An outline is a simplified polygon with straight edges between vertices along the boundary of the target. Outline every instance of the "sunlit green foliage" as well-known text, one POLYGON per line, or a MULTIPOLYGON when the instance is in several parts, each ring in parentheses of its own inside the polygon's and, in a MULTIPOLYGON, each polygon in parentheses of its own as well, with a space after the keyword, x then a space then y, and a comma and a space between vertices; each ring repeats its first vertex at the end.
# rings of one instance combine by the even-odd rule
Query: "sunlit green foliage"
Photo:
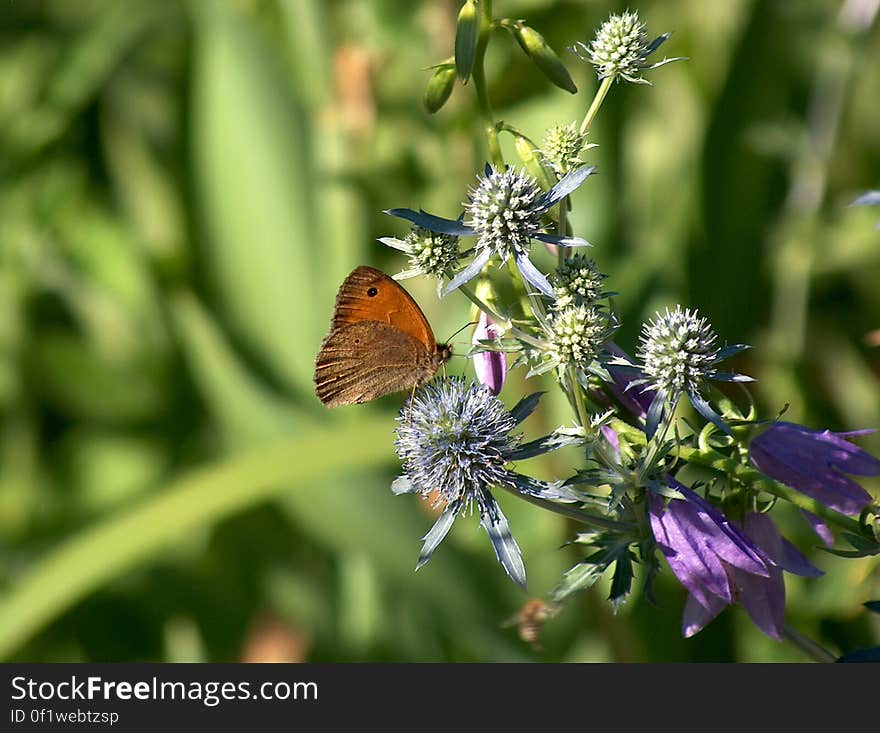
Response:
MULTIPOLYGON (((602 582, 545 626, 539 649, 522 642, 510 622, 526 599, 500 572, 477 527, 459 523, 428 567, 412 572, 420 537, 431 526, 430 508, 394 499, 388 487, 396 471, 391 432, 400 396, 329 412, 315 399, 310 375, 338 285, 355 265, 368 262, 394 273, 406 264, 376 238, 407 233, 381 209, 405 205, 457 216, 463 192, 485 160, 472 86, 459 83, 436 115, 423 108, 426 83, 454 46, 459 4, 442 0, 19 0, 0 4, 0 648, 5 659, 45 661, 304 659, 312 661, 574 660, 589 661, 800 660, 797 649, 767 640, 734 608, 693 640, 680 639, 681 587, 661 577, 656 609, 640 597, 612 616, 602 582)), ((865 27, 837 1, 716 3, 646 0, 637 9, 651 27, 675 31, 662 50, 690 59, 664 68, 656 87, 615 87, 581 157, 600 172, 574 194, 574 230, 590 239, 624 325, 616 341, 632 351, 641 319, 670 302, 700 308, 725 340, 755 344, 736 366, 759 380, 755 389, 766 415, 790 406, 785 419, 841 430, 880 425, 880 238, 876 209, 847 207, 862 191, 880 187, 880 23, 865 27)), ((569 70, 579 94, 552 86, 515 43, 492 43, 486 60, 496 114, 536 140, 547 127, 581 118, 597 86, 594 71, 563 48, 588 38, 616 5, 555 0, 495 0, 500 11, 537 28, 569 70)), ((878 620, 859 605, 880 595, 877 558, 843 562, 811 550, 826 576, 819 581, 788 577, 788 614, 799 628, 839 652, 878 643, 878 620)), ((531 595, 545 595, 571 561, 563 520, 500 496, 528 564, 531 595)), ((441 339, 468 321, 468 303, 456 295, 438 303, 433 282, 407 281, 441 339)), ((564 421, 565 407, 548 400, 532 420, 536 436, 564 421)), ((794 513, 784 532, 808 549, 816 540, 794 513)), ((516 159, 514 137, 501 137, 508 160, 516 159)), ((874 435, 860 443, 877 455, 880 442, 874 435)), ((470 373, 469 364, 454 359, 449 371, 470 373)), ((549 457, 542 478, 553 477, 555 458, 549 457)))

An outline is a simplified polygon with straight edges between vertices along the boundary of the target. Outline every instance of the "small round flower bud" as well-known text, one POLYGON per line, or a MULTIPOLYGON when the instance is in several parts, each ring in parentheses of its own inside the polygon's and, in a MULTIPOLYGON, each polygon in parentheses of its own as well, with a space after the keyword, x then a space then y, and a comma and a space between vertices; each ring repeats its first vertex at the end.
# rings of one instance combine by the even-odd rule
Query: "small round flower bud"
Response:
POLYGON ((606 275, 598 270, 594 261, 583 255, 575 254, 558 266, 552 279, 556 299, 553 307, 555 311, 560 311, 572 305, 592 305, 606 295, 603 290, 603 286, 606 275))
POLYGON ((456 30, 454 46, 455 64, 459 78, 465 81, 470 77, 476 54, 476 48, 478 40, 480 20, 475 0, 466 0, 459 13, 456 30))
POLYGON ((546 132, 541 146, 541 150, 545 159, 553 168, 557 174, 562 175, 577 168, 582 162, 579 156, 584 148, 586 134, 581 134, 576 123, 560 124, 550 128, 546 132))
POLYGON ((671 313, 667 308, 664 314, 657 313, 654 320, 644 325, 638 355, 643 365, 643 370, 652 387, 671 396, 695 392, 705 380, 712 378, 719 351, 716 345, 716 336, 709 323, 694 310, 682 310, 681 306, 677 306, 671 313))
POLYGON ((470 217, 467 224, 473 227, 478 237, 477 248, 494 250, 504 259, 509 254, 527 251, 531 239, 542 230, 541 221, 543 210, 539 205, 544 195, 534 178, 525 173, 519 173, 510 167, 502 172, 490 166, 485 177, 480 177, 476 186, 470 190, 469 201, 464 206, 470 217))
POLYGON ((571 364, 582 370, 586 369, 598 355, 609 335, 608 320, 596 306, 580 305, 573 305, 554 314, 549 324, 548 336, 550 343, 549 353, 550 360, 561 365, 571 364))
POLYGON ((573 94, 577 93, 577 88, 564 65, 557 55, 538 31, 518 21, 513 29, 514 36, 520 46, 523 50, 535 64, 554 85, 573 94))
POLYGON ((427 83, 424 96, 424 104, 429 113, 436 113, 446 102, 452 93, 456 76, 456 70, 453 64, 444 64, 436 69, 427 83))

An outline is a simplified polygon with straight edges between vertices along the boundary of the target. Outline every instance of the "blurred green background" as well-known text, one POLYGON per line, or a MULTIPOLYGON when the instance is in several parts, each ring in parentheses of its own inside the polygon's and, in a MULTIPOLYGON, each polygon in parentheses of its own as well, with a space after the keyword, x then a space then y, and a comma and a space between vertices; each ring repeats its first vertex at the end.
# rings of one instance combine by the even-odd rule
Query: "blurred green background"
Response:
MULTIPOLYGON (((27 661, 495 661, 799 661, 799 651, 761 636, 740 608, 727 611, 694 639, 680 639, 683 590, 664 572, 654 608, 638 593, 614 616, 603 583, 578 597, 545 627, 539 647, 522 642, 511 620, 527 598, 506 579, 475 519, 460 522, 427 567, 412 572, 431 513, 413 497, 393 497, 388 487, 397 470, 391 435, 400 396, 328 412, 313 395, 312 368, 339 282, 361 262, 398 272, 405 261, 375 241, 406 230, 380 210, 403 205, 454 217, 486 155, 470 86, 458 86, 448 104, 432 117, 421 106, 429 66, 450 56, 459 3, 449 0, 17 0, 0 4, 0 650, 4 659, 27 661)), ((880 43, 875 0, 738 1, 646 0, 634 5, 653 35, 673 31, 662 52, 690 59, 649 73, 655 87, 615 86, 592 130, 588 160, 600 169, 573 197, 575 232, 593 242, 625 323, 617 341, 632 351, 642 318, 675 301, 701 308, 725 340, 756 345, 739 366, 759 379, 754 393, 766 418, 789 404, 788 419, 837 430, 880 426, 880 209, 847 207, 858 194, 880 186, 880 43)), ((490 90, 498 116, 538 139, 547 125, 581 118, 597 86, 593 71, 565 50, 625 4, 595 1, 495 0, 495 15, 527 19, 558 50, 580 89, 575 97, 549 85, 506 33, 494 35, 487 58, 490 90)), ((879 642, 880 626, 859 604, 880 595, 877 558, 848 561, 822 554, 797 513, 776 512, 788 535, 828 572, 821 580, 788 579, 790 623, 838 653, 879 642)), ((546 594, 576 557, 565 521, 505 496, 500 498, 524 553, 532 596, 546 594)), ((441 339, 470 319, 464 297, 438 301, 431 283, 408 281, 441 339)), ((553 395, 523 427, 532 438, 570 418, 553 395)), ((568 453, 522 467, 544 477, 565 475, 577 455, 568 453)), ((528 386, 515 374, 501 396, 511 405, 528 386)), ((464 360, 453 360, 450 372, 471 373, 464 360)), ((880 438, 860 441, 878 455, 880 438)))

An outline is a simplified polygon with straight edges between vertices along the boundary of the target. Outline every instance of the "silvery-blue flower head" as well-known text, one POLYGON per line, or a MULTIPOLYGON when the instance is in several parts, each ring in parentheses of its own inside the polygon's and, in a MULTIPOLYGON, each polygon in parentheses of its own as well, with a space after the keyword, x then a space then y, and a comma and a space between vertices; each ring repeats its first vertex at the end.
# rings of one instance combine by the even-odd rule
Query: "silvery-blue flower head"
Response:
POLYGON ((570 439, 555 434, 522 445, 520 435, 511 431, 537 407, 539 395, 526 396, 511 411, 485 386, 454 377, 437 380, 422 387, 402 409, 396 431, 395 448, 402 463, 403 474, 391 484, 394 492, 438 496, 445 509, 426 536, 417 567, 424 565, 451 527, 461 509, 477 507, 482 525, 489 536, 499 561, 512 579, 521 585, 525 585, 525 572, 519 549, 511 534, 507 521, 491 492, 492 487, 502 487, 517 493, 563 502, 577 501, 577 496, 564 486, 540 481, 514 472, 507 466, 513 461, 525 459, 573 443, 570 439))

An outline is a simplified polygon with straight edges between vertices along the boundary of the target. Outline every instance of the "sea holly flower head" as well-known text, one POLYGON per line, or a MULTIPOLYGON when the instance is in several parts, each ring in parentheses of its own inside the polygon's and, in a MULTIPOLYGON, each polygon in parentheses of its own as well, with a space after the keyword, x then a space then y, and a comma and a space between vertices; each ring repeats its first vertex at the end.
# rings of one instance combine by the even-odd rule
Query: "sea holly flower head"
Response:
POLYGON ((813 430, 793 423, 777 421, 750 442, 750 457, 752 464, 766 475, 793 488, 838 512, 850 515, 858 514, 873 501, 871 495, 845 474, 861 476, 880 476, 880 461, 851 442, 847 438, 874 432, 869 430, 838 433, 813 430))
POLYGON ((607 276, 599 271, 593 260, 581 254, 575 254, 559 264, 551 278, 555 295, 554 310, 562 310, 571 305, 592 305, 609 294, 602 290, 607 276))
POLYGON ((596 67, 599 80, 609 77, 622 78, 632 83, 651 84, 640 75, 643 71, 653 69, 680 59, 673 57, 650 65, 646 59, 669 38, 670 33, 665 33, 649 42, 646 24, 640 21, 637 12, 627 11, 621 14, 612 14, 600 28, 589 46, 578 41, 572 49, 581 59, 590 63, 596 67))
POLYGON ((458 236, 477 236, 477 242, 474 251, 474 259, 450 281, 441 293, 445 295, 471 280, 496 256, 502 263, 512 256, 524 280, 548 297, 553 297, 553 290, 545 275, 538 270, 528 257, 532 239, 563 246, 588 246, 589 242, 577 237, 568 237, 547 233, 543 227, 542 218, 550 209, 575 190, 593 171, 595 167, 582 167, 564 176, 550 191, 544 192, 533 177, 526 173, 509 168, 502 170, 487 164, 484 173, 470 190, 468 200, 464 205, 466 218, 457 220, 444 219, 425 212, 408 209, 392 209, 385 212, 434 232, 458 236))
POLYGON ((718 348, 716 335, 705 318, 700 317, 696 310, 685 310, 677 306, 671 313, 667 308, 663 314, 657 313, 654 319, 644 325, 637 356, 645 378, 633 381, 630 386, 644 384, 656 394, 647 415, 646 432, 650 438, 655 432, 666 404, 673 410, 682 394, 686 395, 698 413, 724 431, 730 433, 729 428, 701 395, 701 390, 709 380, 744 382, 752 381, 750 377, 733 373, 719 372, 716 368, 717 364, 733 354, 747 348, 746 344, 718 348))
POLYGON ((432 529, 425 536, 417 567, 424 565, 447 533, 461 510, 477 507, 482 525, 488 534, 498 559, 509 576, 520 585, 525 586, 525 572, 519 548, 512 535, 507 521, 491 492, 493 487, 502 487, 517 493, 563 502, 577 501, 578 496, 565 486, 540 481, 514 472, 507 466, 510 462, 535 456, 578 441, 575 437, 555 434, 522 445, 520 434, 511 433, 537 406, 539 395, 526 396, 511 411, 484 386, 453 377, 435 381, 422 387, 401 410, 396 431, 395 447, 403 467, 403 474, 391 484, 395 493, 414 493, 437 497, 444 508, 432 529))
POLYGON ((810 577, 821 575, 820 571, 811 564, 791 545, 781 537, 768 516, 755 513, 747 513, 743 528, 738 527, 707 501, 669 475, 664 480, 667 487, 680 496, 667 501, 656 491, 648 496, 649 519, 655 540, 677 579, 689 592, 683 617, 682 632, 686 638, 696 634, 724 608, 733 603, 742 603, 758 628, 772 638, 781 639, 784 625, 785 590, 782 570, 810 577))
POLYGON ((396 281, 422 275, 440 281, 455 268, 461 256, 459 249, 457 236, 448 234, 434 232, 416 225, 403 240, 386 236, 378 240, 382 243, 406 253, 409 259, 409 268, 393 276, 396 281))
POLYGON ((586 144, 586 133, 582 133, 577 122, 573 122, 566 124, 558 124, 551 127, 546 131, 540 149, 544 158, 558 175, 563 175, 579 167, 582 163, 580 155, 584 150, 595 147, 595 144, 586 144))
POLYGON ((594 305, 579 304, 571 306, 550 314, 547 326, 547 335, 549 347, 546 353, 546 363, 534 373, 541 373, 555 367, 571 365, 584 372, 599 355, 605 343, 611 335, 611 329, 607 315, 594 305))

